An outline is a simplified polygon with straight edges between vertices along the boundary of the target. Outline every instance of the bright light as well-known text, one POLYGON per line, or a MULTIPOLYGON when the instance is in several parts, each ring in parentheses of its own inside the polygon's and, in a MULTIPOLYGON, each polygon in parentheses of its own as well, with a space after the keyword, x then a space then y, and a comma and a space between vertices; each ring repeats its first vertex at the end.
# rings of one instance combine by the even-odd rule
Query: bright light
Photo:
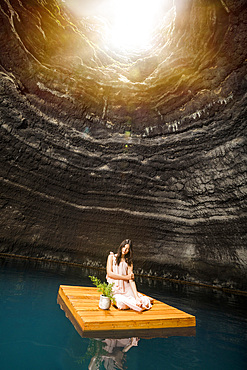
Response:
POLYGON ((174 0, 59 0, 65 2, 75 15, 82 18, 87 17, 93 17, 106 20, 105 32, 102 36, 104 39, 106 48, 110 49, 114 48, 117 52, 123 53, 127 52, 147 50, 152 44, 152 37, 156 29, 164 20, 174 6, 174 0))
POLYGON ((147 49, 150 45, 152 37, 152 33, 157 23, 161 10, 162 4, 165 1, 159 0, 113 0, 113 10, 112 31, 111 29, 112 38, 111 42, 113 46, 119 49, 123 49, 128 51, 135 50, 147 49))

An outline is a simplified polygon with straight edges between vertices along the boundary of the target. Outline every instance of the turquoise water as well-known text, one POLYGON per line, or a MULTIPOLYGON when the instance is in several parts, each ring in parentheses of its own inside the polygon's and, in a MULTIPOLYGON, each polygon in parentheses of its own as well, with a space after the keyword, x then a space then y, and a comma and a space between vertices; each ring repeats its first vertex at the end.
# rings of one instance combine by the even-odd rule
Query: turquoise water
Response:
POLYGON ((130 370, 147 369, 204 369, 245 370, 247 366, 247 297, 225 293, 215 290, 147 279, 136 279, 139 290, 169 304, 196 316, 197 322, 196 335, 187 337, 181 336, 174 336, 166 338, 142 339, 135 338, 131 341, 137 345, 124 352, 131 339, 127 338, 121 341, 81 338, 56 302, 58 289, 60 284, 92 286, 88 276, 92 274, 104 279, 104 274, 96 271, 49 263, 33 262, 0 258, 0 370, 50 370, 105 369, 126 369, 130 370))

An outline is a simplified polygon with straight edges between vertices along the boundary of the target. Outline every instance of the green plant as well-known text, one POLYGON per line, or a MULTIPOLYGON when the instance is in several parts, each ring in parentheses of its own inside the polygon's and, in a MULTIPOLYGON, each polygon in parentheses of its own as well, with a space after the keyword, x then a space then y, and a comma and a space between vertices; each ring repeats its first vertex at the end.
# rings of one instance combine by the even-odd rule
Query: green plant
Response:
POLYGON ((107 297, 113 301, 115 305, 115 299, 113 295, 113 287, 114 283, 109 284, 105 282, 102 283, 101 280, 94 276, 89 276, 89 277, 93 283, 98 289, 98 291, 102 293, 102 295, 107 297))

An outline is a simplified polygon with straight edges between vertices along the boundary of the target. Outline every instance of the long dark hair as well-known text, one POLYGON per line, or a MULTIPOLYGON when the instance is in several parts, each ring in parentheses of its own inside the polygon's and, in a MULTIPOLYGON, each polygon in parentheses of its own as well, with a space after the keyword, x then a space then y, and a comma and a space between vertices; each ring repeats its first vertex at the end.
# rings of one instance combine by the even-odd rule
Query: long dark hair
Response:
POLYGON ((127 244, 129 244, 129 252, 124 256, 125 260, 129 267, 132 263, 133 251, 132 241, 129 239, 125 239, 120 245, 118 249, 117 255, 116 257, 116 261, 117 265, 119 265, 122 255, 122 248, 127 244))

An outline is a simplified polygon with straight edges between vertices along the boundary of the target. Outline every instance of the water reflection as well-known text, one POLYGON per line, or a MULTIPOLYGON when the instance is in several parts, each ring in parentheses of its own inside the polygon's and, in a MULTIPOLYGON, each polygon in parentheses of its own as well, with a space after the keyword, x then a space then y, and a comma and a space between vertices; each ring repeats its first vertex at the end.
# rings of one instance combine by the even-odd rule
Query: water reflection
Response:
MULTIPOLYGON (((104 338, 107 334, 105 331, 91 332, 84 332, 80 335, 85 338, 91 336, 96 336, 93 338, 91 337, 88 347, 85 354, 78 362, 82 364, 83 368, 85 368, 85 364, 89 362, 88 369, 93 370, 105 369, 108 370, 123 370, 127 369, 126 362, 127 352, 133 347, 137 347, 142 339, 166 338, 173 337, 194 337, 196 334, 196 327, 187 327, 182 328, 172 328, 131 330, 117 331, 113 331, 107 332, 110 337, 104 338), (99 338, 96 338, 97 334, 99 338), (127 337, 123 336, 130 335, 127 337)), ((151 341, 149 345, 152 345, 151 341)))
MULTIPOLYGON (((78 362, 79 362, 84 370, 88 363, 88 370, 97 370, 101 369, 112 370, 127 370, 127 352, 133 347, 138 347, 141 340, 147 340, 150 344, 147 346, 154 346, 152 340, 156 338, 185 337, 195 337, 196 333, 196 327, 169 328, 155 329, 116 330, 107 331, 93 331, 83 332, 76 324, 75 327, 82 338, 90 338, 89 344, 85 353, 78 362)), ((131 350, 135 352, 135 349, 131 350)), ((136 354, 138 355, 138 350, 136 354)))
POLYGON ((90 362, 88 366, 88 370, 99 370, 102 364, 105 370, 113 370, 118 369, 122 370, 126 369, 125 362, 126 364, 126 353, 133 347, 138 346, 139 338, 137 337, 132 337, 130 338, 124 338, 118 339, 114 338, 102 339, 91 339, 86 353, 83 357, 81 362, 83 363, 85 360, 90 359, 90 362))

